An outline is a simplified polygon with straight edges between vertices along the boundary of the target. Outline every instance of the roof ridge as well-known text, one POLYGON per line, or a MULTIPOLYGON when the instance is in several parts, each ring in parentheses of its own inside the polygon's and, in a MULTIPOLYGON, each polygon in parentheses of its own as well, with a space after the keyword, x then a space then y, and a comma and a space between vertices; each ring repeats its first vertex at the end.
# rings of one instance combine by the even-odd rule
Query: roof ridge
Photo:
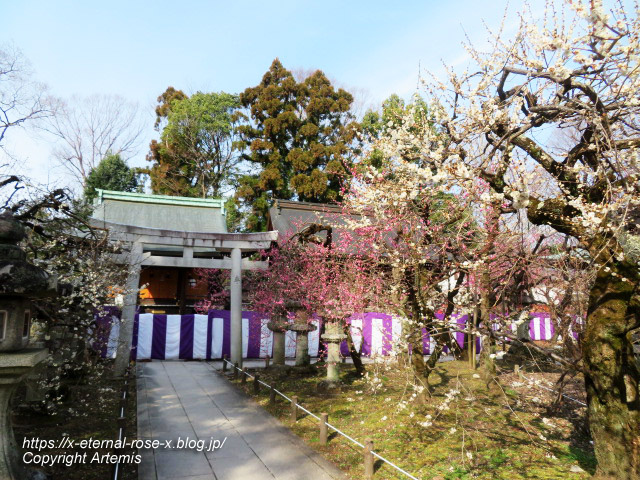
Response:
POLYGON ((165 195, 151 194, 128 192, 116 191, 97 189, 96 204, 100 204, 105 199, 126 201, 142 203, 157 204, 167 204, 189 206, 196 206, 212 208, 219 208, 224 210, 224 199, 220 198, 206 198, 184 197, 165 195))

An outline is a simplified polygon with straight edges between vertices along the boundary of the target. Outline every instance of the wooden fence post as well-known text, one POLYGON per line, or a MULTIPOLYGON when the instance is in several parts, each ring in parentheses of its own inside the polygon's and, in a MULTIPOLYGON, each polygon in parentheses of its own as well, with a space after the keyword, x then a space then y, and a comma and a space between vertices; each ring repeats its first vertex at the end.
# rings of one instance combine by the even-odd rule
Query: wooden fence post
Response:
POLYGON ((268 369, 270 365, 270 357, 268 354, 265 358, 265 369, 268 369))
POLYGON ((242 385, 246 384, 247 374, 247 369, 248 368, 244 367, 242 369, 242 374, 241 383, 242 385))
POLYGON ((119 416, 116 421, 117 423, 118 428, 123 428, 123 431, 126 425, 126 417, 124 416, 119 416))
POLYGON ((297 411, 298 397, 296 396, 292 396, 291 399, 291 410, 290 414, 291 420, 294 424, 297 420, 297 411))
POLYGON ((365 440, 364 457, 364 476, 365 480, 373 480, 374 470, 374 457, 372 453, 373 449, 373 440, 365 440))
POLYGON ((320 424, 320 429, 319 440, 321 445, 326 445, 328 441, 328 425, 327 427, 328 419, 328 414, 326 413, 321 413, 320 416, 321 417, 320 424))
POLYGON ((270 388, 270 403, 271 405, 275 405, 276 403, 276 392, 274 387, 272 385, 270 388))
POLYGON ((234 365, 233 378, 234 380, 237 379, 238 375, 238 362, 235 362, 234 365))
POLYGON ((222 358, 222 371, 225 372, 227 371, 227 356, 225 353, 222 358))
POLYGON ((260 388, 259 378, 259 374, 256 373, 254 379, 254 394, 257 395, 259 394, 260 388))

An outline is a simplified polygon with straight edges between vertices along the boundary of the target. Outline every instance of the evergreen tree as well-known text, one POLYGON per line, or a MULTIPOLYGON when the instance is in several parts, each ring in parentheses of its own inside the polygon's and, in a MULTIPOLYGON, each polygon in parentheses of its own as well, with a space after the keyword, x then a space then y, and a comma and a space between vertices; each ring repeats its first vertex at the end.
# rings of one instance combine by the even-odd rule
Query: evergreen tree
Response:
POLYGON ((161 131, 160 141, 152 140, 147 160, 153 164, 147 171, 151 179, 152 193, 192 197, 219 197, 233 187, 241 158, 235 150, 233 112, 239 105, 237 96, 223 92, 215 93, 197 93, 189 97, 179 90, 169 87, 158 99, 156 128, 161 131))
POLYGON ((266 226, 266 214, 270 204, 276 198, 315 202, 334 202, 340 200, 343 181, 349 178, 353 152, 357 145, 356 135, 360 127, 350 111, 353 100, 352 95, 342 89, 335 89, 322 71, 318 70, 302 81, 296 81, 291 72, 285 69, 279 60, 275 59, 259 85, 245 90, 239 97, 241 105, 247 109, 248 116, 239 112, 237 116, 246 122, 237 128, 245 151, 243 157, 257 167, 257 172, 240 177, 236 195, 251 211, 247 221, 247 228, 251 230, 264 230, 266 226))
POLYGON ((96 168, 92 169, 87 177, 84 193, 86 200, 90 203, 95 197, 98 189, 129 192, 136 191, 138 187, 138 180, 136 170, 129 167, 125 161, 117 154, 107 154, 100 162, 96 168))

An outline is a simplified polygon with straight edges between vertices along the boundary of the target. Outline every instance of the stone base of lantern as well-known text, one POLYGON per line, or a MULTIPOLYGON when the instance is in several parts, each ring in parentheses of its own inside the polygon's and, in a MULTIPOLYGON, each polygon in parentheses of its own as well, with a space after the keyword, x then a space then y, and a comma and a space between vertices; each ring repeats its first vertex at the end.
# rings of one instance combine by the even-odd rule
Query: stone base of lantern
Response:
POLYGON ((25 349, 18 352, 4 353, 0 354, 0 478, 4 479, 13 480, 28 478, 25 466, 22 463, 12 430, 9 408, 9 402, 16 388, 23 378, 29 373, 48 356, 48 349, 25 349))
POLYGON ((271 364, 276 367, 285 365, 285 333, 289 326, 287 322, 281 319, 279 320, 268 321, 267 328, 273 332, 273 356, 271 364))
POLYGON ((295 366, 310 366, 310 358, 308 348, 308 333, 317 329, 317 325, 306 323, 294 323, 289 326, 289 330, 296 332, 296 359, 295 366))
POLYGON ((340 393, 342 390, 342 386, 340 382, 327 380, 325 379, 318 383, 316 389, 317 393, 321 395, 331 395, 340 393))
POLYGON ((340 343, 346 339, 346 335, 340 333, 336 327, 327 325, 327 332, 320 338, 328 344, 327 353, 327 382, 334 382, 336 383, 340 381, 339 374, 339 366, 341 362, 340 353, 340 343))

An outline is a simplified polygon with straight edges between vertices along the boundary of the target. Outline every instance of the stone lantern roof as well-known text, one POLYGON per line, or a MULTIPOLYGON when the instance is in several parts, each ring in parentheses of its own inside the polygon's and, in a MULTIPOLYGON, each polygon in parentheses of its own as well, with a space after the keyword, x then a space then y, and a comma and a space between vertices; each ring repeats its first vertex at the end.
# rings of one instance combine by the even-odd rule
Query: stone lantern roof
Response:
POLYGON ((13 216, 11 212, 5 211, 0 216, 0 294, 7 295, 23 295, 28 296, 46 294, 53 286, 55 291, 55 281, 41 268, 27 262, 25 253, 17 244, 26 237, 24 228, 13 216))

